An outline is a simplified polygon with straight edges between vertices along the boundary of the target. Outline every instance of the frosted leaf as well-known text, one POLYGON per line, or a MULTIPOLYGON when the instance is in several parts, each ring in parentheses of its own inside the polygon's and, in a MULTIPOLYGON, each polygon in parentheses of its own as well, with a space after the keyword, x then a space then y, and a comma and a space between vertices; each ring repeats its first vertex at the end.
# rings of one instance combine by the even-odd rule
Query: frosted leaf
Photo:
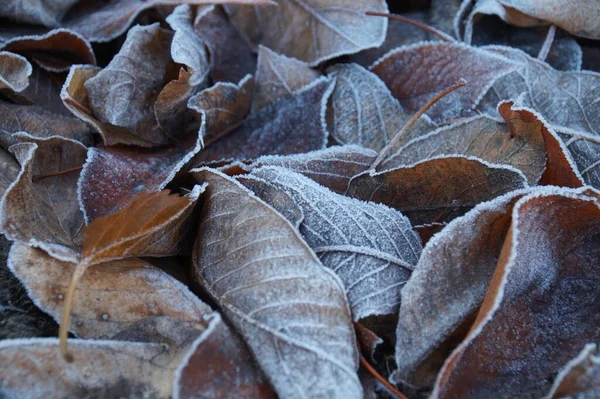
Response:
POLYGON ((600 301, 596 280, 599 265, 600 209, 597 200, 577 193, 581 191, 561 189, 552 187, 520 199, 512 211, 512 222, 487 293, 474 324, 467 337, 448 359, 438 377, 432 397, 439 398, 499 396, 504 397, 540 397, 548 393, 552 380, 562 367, 579 353, 585 344, 598 341, 600 331, 596 328, 600 322, 600 301))
POLYGON ((0 148, 0 167, 3 172, 0 176, 0 198, 3 198, 5 192, 9 187, 16 179, 19 174, 20 169, 20 165, 10 153, 2 148, 0 148))
MULTIPOLYGON (((327 71, 335 73, 336 85, 332 95, 330 114, 330 128, 333 138, 341 144, 356 144, 379 151, 394 137, 412 116, 412 113, 407 113, 393 96, 379 77, 356 64, 341 64, 331 68, 327 71)), ((436 127, 427 116, 423 116, 417 122, 398 143, 398 147, 413 138, 423 135, 436 127)))
POLYGON ((583 178, 586 183, 597 188, 600 188, 600 137, 596 138, 574 135, 561 134, 560 136, 573 158, 583 178))
MULTIPOLYGON (((202 302, 181 283, 160 269, 138 258, 116 261, 90 268, 77 285, 73 307, 71 329, 77 336, 83 338, 106 339, 128 328, 135 322, 148 317, 169 316, 200 323, 204 315, 211 313, 210 307, 202 302)), ((9 268, 19 279, 36 305, 57 320, 61 318, 67 286, 76 264, 57 260, 40 250, 16 242, 12 247, 8 261, 9 268)))
POLYGON ((310 68, 308 64, 294 58, 290 58, 275 52, 259 44, 258 49, 258 57, 256 73, 256 82, 254 96, 252 104, 253 110, 257 110, 279 98, 292 93, 297 90, 311 83, 319 77, 320 73, 310 68))
POLYGON ((313 83, 297 93, 283 97, 247 117, 240 127, 236 129, 220 140, 216 141, 199 153, 195 160, 196 165, 227 159, 238 160, 252 160, 264 155, 285 155, 306 152, 326 147, 327 133, 325 119, 325 113, 328 99, 333 88, 333 83, 323 78, 313 83))
MULTIPOLYGON (((418 260, 421 253, 421 246, 418 236, 413 232, 409 221, 399 212, 380 204, 368 203, 337 194, 319 185, 309 178, 282 168, 270 167, 263 167, 253 171, 249 178, 241 177, 240 181, 253 189, 253 175, 286 193, 302 211, 303 217, 299 224, 299 231, 324 265, 334 271, 343 282, 355 322, 373 315, 397 314, 400 301, 400 291, 418 260)), ((260 198, 277 209, 277 204, 266 195, 260 198)))
POLYGON ((87 157, 78 184, 78 197, 87 221, 121 211, 140 193, 161 191, 202 147, 202 139, 204 128, 203 123, 198 133, 190 135, 184 140, 172 145, 150 149, 127 146, 93 147, 88 149, 87 157))
POLYGON ((511 210, 517 200, 527 194, 528 190, 518 190, 480 204, 463 216, 452 221, 428 242, 410 278, 403 289, 396 335, 396 361, 398 369, 392 376, 393 380, 420 387, 431 387, 445 359, 466 334, 485 295, 511 222, 511 210))
POLYGON ((207 328, 191 347, 176 371, 173 389, 173 398, 178 399, 205 397, 212 398, 247 398, 251 397, 257 399, 276 398, 275 394, 256 365, 246 345, 222 320, 218 313, 214 313, 207 328))
POLYGON ((520 64, 497 54, 463 44, 444 42, 425 42, 392 50, 370 68, 386 85, 407 111, 414 112, 419 109, 437 93, 454 84, 461 78, 467 79, 467 85, 445 96, 434 104, 427 114, 437 124, 471 114, 479 99, 496 80, 516 69, 520 64))
POLYGON ((204 136, 205 146, 226 135, 247 117, 250 112, 250 108, 252 100, 252 92, 254 81, 251 75, 247 75, 237 84, 226 82, 218 82, 211 87, 204 90, 190 98, 187 105, 195 114, 198 119, 204 118, 206 121, 206 128, 204 136))
POLYGON ((12 145, 11 150, 21 165, 21 170, 15 181, 6 191, 0 211, 2 227, 2 231, 9 239, 21 241, 39 247, 56 244, 67 247, 74 251, 81 245, 82 239, 81 233, 84 225, 83 215, 79 209, 77 198, 77 181, 79 177, 79 170, 43 178, 35 181, 34 176, 59 172, 82 166, 85 160, 86 148, 78 142, 55 136, 43 140, 21 133, 21 137, 29 142, 12 145))
POLYGON ((0 101, 0 145, 6 149, 11 145, 18 143, 14 133, 26 132, 30 135, 39 138, 47 138, 51 136, 60 136, 67 139, 76 140, 87 146, 93 144, 93 132, 85 123, 76 118, 53 113, 39 106, 14 104, 8 102, 0 101))
MULTIPOLYGON (((229 3, 233 0, 109 0, 100 2, 94 1, 82 1, 70 9, 62 22, 63 26, 79 33, 92 42, 108 42, 123 34, 142 12, 160 5, 175 6, 182 4, 196 5, 229 3)), ((272 4, 269 0, 234 0, 238 4, 257 5, 272 4)))
POLYGON ((232 179, 209 169, 195 169, 195 175, 200 181, 208 183, 200 220, 200 226, 193 257, 193 265, 196 278, 217 303, 223 314, 243 337, 257 361, 279 396, 289 398, 305 397, 362 398, 362 389, 357 376, 358 354, 354 329, 343 287, 337 277, 322 265, 291 224, 280 214, 232 179))
POLYGON ((213 82, 229 82, 234 83, 238 82, 248 74, 255 74, 257 61, 256 56, 246 41, 242 38, 240 34, 231 24, 222 8, 214 5, 207 5, 209 6, 199 7, 197 15, 194 23, 194 27, 197 33, 203 38, 207 45, 210 57, 211 70, 210 73, 213 82))
POLYGON ((387 19, 365 16, 366 11, 387 12, 387 4, 381 0, 277 0, 277 7, 246 7, 239 5, 229 5, 225 8, 234 26, 254 45, 261 44, 277 52, 306 62, 313 66, 342 55, 355 53, 368 48, 377 47, 383 43, 387 26, 387 19))
POLYGON ((301 154, 296 154, 284 156, 262 156, 246 168, 250 170, 263 166, 280 166, 308 177, 320 184, 340 194, 345 192, 352 177, 368 169, 377 156, 375 151, 355 145, 346 145, 344 146, 334 146, 301 154))
POLYGON ((32 66, 27 60, 27 59, 17 54, 5 51, 0 51, 0 94, 6 93, 9 95, 23 91, 29 84, 29 77, 32 72, 32 66))
POLYGON ((491 115, 497 115, 496 106, 500 100, 509 99, 518 99, 521 104, 533 109, 546 119, 552 128, 561 133, 584 134, 599 135, 600 131, 598 122, 600 118, 595 102, 600 95, 600 74, 588 71, 574 72, 570 71, 564 72, 555 70, 545 63, 517 50, 504 47, 489 46, 488 50, 506 56, 521 64, 519 68, 495 82, 477 104, 478 109, 491 115))
POLYGON ((61 20, 67 12, 78 0, 57 0, 53 1, 35 0, 5 0, 0 10, 0 17, 6 18, 18 22, 33 24, 38 24, 50 27, 55 27, 59 25, 61 20))
POLYGON ((364 172, 352 178, 346 196, 385 204, 400 211, 409 218, 414 225, 449 221, 464 214, 473 207, 480 203, 517 189, 527 187, 526 177, 518 170, 506 165, 491 164, 477 158, 454 155, 444 157, 432 158, 410 166, 405 166, 380 172, 364 172))
POLYGON ((587 344, 578 356, 567 363, 563 369, 559 372, 549 393, 546 397, 548 399, 556 399, 570 397, 584 399, 594 399, 600 390, 600 357, 598 357, 596 344, 587 344))
POLYGON ((96 59, 90 44, 85 38, 75 32, 63 28, 49 30, 38 26, 9 24, 4 22, 0 29, 0 49, 21 54, 30 58, 41 67, 52 72, 67 72, 71 64, 96 64, 96 59))

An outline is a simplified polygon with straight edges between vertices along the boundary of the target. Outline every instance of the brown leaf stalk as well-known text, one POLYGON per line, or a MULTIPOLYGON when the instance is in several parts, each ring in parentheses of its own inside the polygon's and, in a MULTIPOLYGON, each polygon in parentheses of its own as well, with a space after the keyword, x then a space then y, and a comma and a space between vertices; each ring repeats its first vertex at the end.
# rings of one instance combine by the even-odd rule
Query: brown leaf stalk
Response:
POLYGON ((360 357, 360 363, 367 371, 390 391, 394 395, 399 399, 409 399, 400 392, 375 370, 361 354, 360 357))
POLYGON ((77 166, 79 167, 75 167, 60 171, 56 172, 38 175, 36 175, 32 177, 32 181, 35 182, 48 177, 52 177, 61 175, 73 172, 79 171, 83 169, 83 166, 77 166))
POLYGON ((65 298, 59 331, 59 344, 61 353, 63 357, 67 362, 71 362, 73 360, 72 356, 68 353, 68 346, 67 342, 68 334, 68 330, 72 309, 74 295, 77 284, 89 266, 89 262, 84 258, 76 267, 71 278, 65 298))
POLYGON ((376 12, 368 11, 364 14, 371 16, 387 17, 387 18, 396 20, 404 22, 410 24, 430 33, 435 35, 445 41, 451 42, 455 42, 455 39, 449 35, 430 26, 420 22, 400 15, 395 14, 376 12))

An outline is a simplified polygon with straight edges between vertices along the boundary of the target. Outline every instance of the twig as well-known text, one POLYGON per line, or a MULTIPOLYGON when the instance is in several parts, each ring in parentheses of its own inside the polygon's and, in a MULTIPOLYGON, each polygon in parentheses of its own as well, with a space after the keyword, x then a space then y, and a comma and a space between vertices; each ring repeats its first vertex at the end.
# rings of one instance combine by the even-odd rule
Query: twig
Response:
POLYGON ((367 11, 365 15, 374 16, 385 17, 396 20, 404 22, 410 24, 439 37, 444 41, 455 42, 455 39, 449 35, 430 26, 415 20, 399 15, 386 13, 367 11))
POLYGON ((427 102, 401 129, 388 143, 379 153, 379 155, 371 165, 369 169, 370 172, 374 171, 380 163, 384 160, 387 153, 390 149, 394 147, 399 140, 405 133, 409 129, 413 126, 420 117, 426 112, 440 99, 451 92, 463 86, 468 82, 461 78, 458 82, 442 91, 427 102))
POLYGON ((57 172, 50 173, 38 175, 36 175, 32 177, 32 181, 35 182, 48 177, 52 177, 73 172, 82 170, 84 168, 81 166, 77 167, 75 167, 57 172))
POLYGON ((552 45, 553 44, 556 32, 556 25, 551 25, 547 33, 546 37, 538 54, 537 59, 542 60, 540 61, 545 61, 551 49, 552 45))
POLYGON ((376 379, 382 384, 394 395, 399 399, 409 399, 400 392, 382 376, 375 370, 361 354, 360 357, 360 364, 376 379))

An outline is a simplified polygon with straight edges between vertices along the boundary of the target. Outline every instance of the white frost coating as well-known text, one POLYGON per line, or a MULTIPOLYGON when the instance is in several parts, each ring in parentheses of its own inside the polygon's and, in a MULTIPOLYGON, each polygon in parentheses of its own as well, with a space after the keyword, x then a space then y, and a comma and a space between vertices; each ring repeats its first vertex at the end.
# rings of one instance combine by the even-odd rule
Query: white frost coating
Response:
MULTIPOLYGON (((584 361, 589 359, 589 362, 593 364, 596 368, 600 368, 600 357, 596 355, 597 345, 589 343, 585 346, 578 356, 577 356, 567 363, 556 376, 553 384, 548 394, 543 399, 554 399, 556 392, 563 381, 577 366, 581 365, 584 361)), ((576 397, 583 399, 588 397, 582 391, 581 396, 576 397)), ((598 370, 591 370, 594 371, 598 374, 598 370)))
POLYGON ((431 395, 431 399, 435 399, 439 397, 441 378, 452 361, 459 356, 482 331, 492 319, 502 302, 507 279, 514 265, 517 254, 516 250, 519 242, 519 211, 522 205, 533 199, 546 196, 561 196, 574 199, 582 199, 594 202, 594 198, 584 197, 578 194, 579 190, 567 189, 561 187, 549 186, 539 186, 532 193, 519 199, 513 208, 512 215, 512 239, 510 245, 510 254, 504 268, 504 272, 498 285, 498 289, 491 307, 482 320, 473 328, 472 328, 464 339, 446 359, 442 368, 438 375, 433 391, 431 395))
POLYGON ((287 194, 302 210, 304 217, 300 225, 300 232, 311 247, 318 255, 323 265, 335 271, 344 283, 355 321, 371 315, 392 314, 397 312, 400 299, 400 289, 407 280, 421 253, 420 240, 413 230, 409 220, 399 212, 384 205, 346 197, 333 192, 302 175, 283 168, 266 166, 253 171, 251 175, 257 176, 287 194))
POLYGON ((20 92, 26 89, 29 85, 29 78, 31 75, 33 70, 31 65, 26 58, 18 54, 4 51, 0 51, 0 58, 6 57, 16 59, 20 63, 25 66, 25 72, 27 80, 24 84, 20 84, 19 80, 22 80, 23 76, 14 76, 8 75, 15 71, 5 71, 2 69, 0 69, 0 89, 3 86, 15 92, 20 92), (8 73, 6 75, 2 76, 2 72, 8 73))
POLYGON ((91 220, 87 214, 83 199, 82 186, 82 181, 89 179, 88 175, 89 167, 93 162, 98 152, 94 147, 89 147, 87 151, 86 160, 84 164, 80 173, 80 176, 77 182, 77 199, 80 211, 82 212, 86 225, 90 223, 91 220))

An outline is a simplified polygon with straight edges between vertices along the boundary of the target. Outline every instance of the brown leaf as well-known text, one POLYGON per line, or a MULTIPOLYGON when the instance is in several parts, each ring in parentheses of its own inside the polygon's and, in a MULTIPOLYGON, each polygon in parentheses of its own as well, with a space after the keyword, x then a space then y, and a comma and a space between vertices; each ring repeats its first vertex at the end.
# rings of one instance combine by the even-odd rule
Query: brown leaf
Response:
POLYGON ((462 217, 454 219, 427 243, 411 277, 403 288, 396 337, 396 361, 398 369, 392 376, 392 380, 420 387, 431 387, 446 358, 466 334, 486 293, 510 225, 512 207, 529 190, 518 190, 480 204, 462 217))
POLYGON ((557 376, 550 392, 547 396, 548 399, 556 399, 568 397, 593 398, 600 389, 600 359, 597 355, 597 349, 596 344, 587 344, 578 356, 567 363, 557 376))
POLYGON ((233 2, 238 4, 255 5, 273 4, 268 0, 149 0, 111 0, 99 2, 95 0, 82 0, 70 10, 64 19, 63 26, 82 35, 92 42, 108 42, 123 34, 140 14, 144 11, 159 5, 200 4, 217 4, 233 2))
POLYGON ((516 189, 527 187, 526 179, 522 172, 509 166, 491 164, 477 158, 460 156, 449 156, 440 158, 434 158, 412 165, 370 174, 366 172, 356 176, 351 180, 347 194, 352 197, 382 203, 399 210, 410 219, 413 224, 427 224, 435 222, 447 222, 465 213, 480 202, 486 201, 516 189))
POLYGON ((308 64, 294 58, 290 58, 274 52, 265 46, 258 45, 258 58, 256 72, 256 81, 252 108, 255 111, 272 102, 277 99, 293 93, 297 90, 311 83, 319 77, 320 73, 310 68, 308 64))
POLYGON ((371 363, 374 359, 374 355, 379 345, 380 345, 385 341, 381 338, 371 330, 359 323, 354 323, 359 344, 364 357, 368 358, 371 363))
POLYGON ((182 399, 203 397, 222 398, 273 398, 277 397, 256 366, 254 360, 243 341, 222 321, 220 315, 215 313, 206 330, 194 343, 184 360, 178 368, 174 383, 174 397, 182 399))
POLYGON ((228 82, 235 83, 240 81, 248 74, 254 74, 257 63, 256 57, 246 41, 242 38, 240 34, 231 24, 222 8, 214 5, 200 7, 197 16, 194 22, 194 28, 199 35, 203 38, 207 45, 210 56, 211 69, 210 74, 213 82, 228 82))
POLYGON ((39 24, 50 27, 58 26, 60 22, 71 6, 75 4, 78 0, 58 0, 50 2, 41 2, 34 0, 6 0, 3 4, 0 10, 0 17, 7 18, 17 22, 32 24, 39 24))
POLYGON ((325 79, 319 79, 299 92, 279 99, 247 117, 241 126, 222 139, 215 142, 196 156, 194 165, 198 165, 214 161, 227 160, 252 160, 264 155, 283 155, 306 152, 324 148, 327 140, 327 132, 324 116, 329 96, 333 88, 333 83, 325 79))
POLYGON ((520 65, 499 55, 458 43, 439 42, 418 44, 393 50, 373 65, 370 69, 384 81, 393 94, 408 111, 417 111, 429 100, 432 94, 452 85, 461 78, 468 79, 468 84, 439 100, 427 113, 433 121, 440 123, 471 114, 478 100, 494 81, 516 69, 520 65))
POLYGON ((121 212, 95 219, 84 230, 82 258, 82 262, 90 265, 108 261, 143 256, 159 256, 178 255, 188 244, 186 234, 191 226, 190 216, 197 201, 204 188, 196 185, 194 189, 188 196, 170 195, 169 190, 139 194, 121 212))
POLYGON ((77 197, 77 182, 79 173, 77 169, 68 173, 64 173, 34 181, 34 176, 61 172, 82 166, 85 160, 86 148, 78 142, 56 136, 40 139, 21 133, 20 138, 29 142, 12 145, 11 150, 21 165, 21 170, 15 181, 6 191, 1 210, 2 231, 10 240, 17 240, 48 251, 63 260, 76 260, 78 249, 82 241, 81 231, 84 225, 83 215, 79 208, 77 197))
MULTIPOLYGON (((98 267, 91 267, 77 285, 73 309, 71 330, 81 338, 106 339, 128 328, 135 322, 148 317, 169 316, 200 323, 204 316, 210 313, 212 309, 202 302, 181 283, 160 269, 138 258, 114 261, 98 267)), ((16 242, 11 249, 8 262, 9 267, 24 285, 36 305, 60 321, 67 289, 66 282, 70 279, 76 264, 60 261, 39 250, 16 242)))
POLYGON ((250 165, 244 168, 249 171, 262 166, 279 166, 307 176, 321 185, 339 193, 344 193, 348 188, 349 183, 352 177, 368 169, 377 156, 376 152, 366 148, 354 145, 347 145, 343 146, 333 146, 322 150, 318 150, 305 153, 282 156, 262 156, 250 165))
POLYGON ((76 116, 93 127, 100 135, 106 145, 122 144, 143 146, 147 147, 152 146, 152 143, 140 137, 134 135, 125 128, 116 126, 99 121, 93 114, 90 108, 89 97, 84 85, 89 79, 97 75, 100 70, 98 67, 82 65, 74 65, 71 69, 60 94, 61 99, 65 107, 71 111, 76 116))
POLYGON ((507 397, 540 397, 549 391, 552 379, 562 366, 578 354, 583 346, 598 339, 599 303, 596 275, 599 263, 600 209, 596 200, 565 189, 551 188, 523 198, 514 206, 512 223, 489 288, 474 325, 466 338, 446 362, 437 380, 433 398, 494 396, 507 397))
MULTIPOLYGON (((368 203, 334 193, 301 175, 282 168, 272 167, 263 167, 252 171, 248 177, 239 178, 243 184, 252 189, 256 183, 270 185, 287 194, 300 209, 303 217, 299 220, 298 229, 308 245, 313 249, 325 267, 332 269, 340 278, 344 285, 354 320, 357 321, 373 315, 397 314, 400 300, 400 291, 418 260, 421 252, 420 240, 413 231, 409 221, 399 212, 380 204, 368 203)), ((284 214, 284 210, 280 210, 269 194, 260 198, 284 214)))
POLYGON ((93 133, 89 127, 81 121, 75 118, 53 113, 35 105, 21 105, 0 101, 0 145, 6 149, 11 145, 18 143, 13 133, 26 132, 32 136, 39 138, 48 138, 52 136, 60 136, 66 139, 76 140, 87 146, 93 144, 93 133))
POLYGON ((167 399, 173 397, 174 379, 178 372, 180 365, 205 329, 203 325, 186 323, 173 318, 161 318, 162 323, 155 323, 158 330, 153 335, 162 338, 159 342, 129 342, 110 340, 73 340, 71 347, 73 362, 66 362, 62 359, 56 339, 5 340, 0 343, 0 364, 10 364, 12 367, 1 367, 0 372, 0 380, 4 381, 0 389, 0 394, 7 397, 55 397, 74 398, 123 397, 132 398, 149 397, 159 399, 167 399))
POLYGON ((32 66, 25 58, 17 54, 5 51, 0 51, 0 95, 4 94, 5 91, 9 96, 12 94, 22 92, 29 84, 29 79, 28 79, 32 72, 32 66))
POLYGON ((162 190, 202 147, 202 140, 203 126, 196 136, 190 136, 185 140, 170 146, 149 149, 122 145, 106 147, 95 147, 88 149, 87 159, 83 167, 78 185, 79 197, 86 220, 91 220, 122 211, 139 193, 149 193, 162 190))
POLYGON ((325 0, 303 0, 299 1, 277 0, 278 6, 257 8, 238 6, 225 6, 233 25, 254 45, 262 44, 278 52, 306 62, 313 66, 341 55, 355 53, 364 49, 381 45, 384 40, 387 23, 385 19, 369 17, 364 14, 365 11, 387 12, 387 7, 384 1, 379 0, 357 1, 347 0, 335 3, 325 0))
POLYGON ((206 130, 204 135, 204 139, 206 146, 231 132, 240 123, 249 115, 252 98, 252 93, 254 82, 251 75, 246 75, 238 84, 234 84, 227 82, 219 82, 211 87, 200 92, 189 99, 187 106, 196 113, 196 118, 206 120, 206 130))
MULTIPOLYGON (((335 140, 342 144, 358 144, 379 151, 392 139, 409 120, 413 116, 405 111, 378 76, 355 64, 343 64, 332 67, 327 71, 335 73, 336 83, 329 111, 330 129, 335 140)), ((402 145, 411 139, 422 135, 434 129, 436 125, 426 116, 422 116, 416 123, 397 144, 402 145)))
POLYGON ((229 177, 208 169, 200 169, 195 171, 199 180, 208 183, 193 259, 196 278, 215 300, 227 318, 241 334, 279 396, 284 397, 303 397, 362 398, 362 389, 356 373, 358 367, 356 342, 350 314, 341 282, 329 271, 321 265, 316 256, 299 236, 294 227, 277 212, 229 177))
POLYGON ((19 174, 20 168, 19 164, 11 154, 7 151, 3 149, 0 149, 0 167, 3 172, 0 176, 0 198, 3 198, 5 192, 9 187, 16 179, 19 174))
POLYGON ((90 43, 78 33, 62 28, 50 30, 35 26, 6 24, 0 27, 0 49, 21 54, 30 58, 45 70, 53 72, 66 72, 72 64, 96 64, 96 59, 90 43))

